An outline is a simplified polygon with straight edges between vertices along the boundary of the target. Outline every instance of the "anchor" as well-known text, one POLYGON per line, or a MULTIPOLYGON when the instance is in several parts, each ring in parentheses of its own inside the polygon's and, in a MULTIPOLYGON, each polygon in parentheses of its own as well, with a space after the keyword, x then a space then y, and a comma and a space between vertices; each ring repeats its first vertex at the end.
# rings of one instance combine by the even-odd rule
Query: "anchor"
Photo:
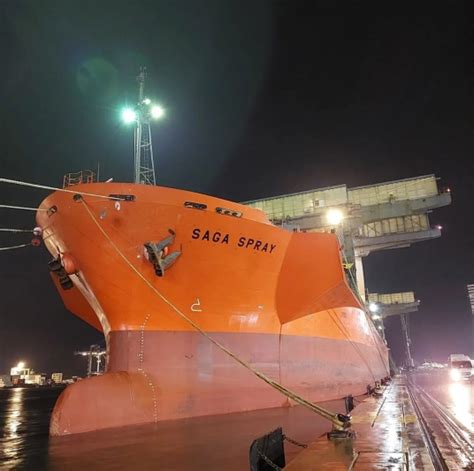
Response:
POLYGON ((170 235, 158 242, 148 242, 144 244, 148 257, 148 259, 154 267, 156 275, 160 277, 164 276, 165 271, 174 264, 177 259, 181 254, 180 250, 168 254, 168 247, 173 244, 175 237, 175 231, 168 229, 170 235))

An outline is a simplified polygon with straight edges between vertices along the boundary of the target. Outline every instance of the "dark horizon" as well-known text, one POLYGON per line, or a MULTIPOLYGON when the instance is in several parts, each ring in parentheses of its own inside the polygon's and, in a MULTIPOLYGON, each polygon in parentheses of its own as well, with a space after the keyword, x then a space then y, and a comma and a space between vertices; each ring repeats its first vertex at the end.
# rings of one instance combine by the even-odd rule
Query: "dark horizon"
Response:
MULTIPOLYGON (((4 1, 0 7, 2 65, 0 130, 2 141, 0 176, 60 187, 65 173, 100 166, 102 179, 132 180, 132 134, 118 119, 122 105, 136 101, 136 76, 141 65, 147 65, 149 94, 167 109, 167 117, 153 128, 158 184, 211 194, 239 202, 340 184, 351 187, 434 173, 452 190, 453 204, 430 215, 431 223, 443 225, 443 237, 403 249, 370 255, 365 262, 367 287, 373 292, 414 291, 422 306, 412 317, 413 354, 417 362, 427 358, 445 362, 450 353, 473 353, 471 321, 466 285, 474 282, 473 225, 471 213, 474 143, 474 77, 472 15, 465 1, 438 10, 397 12, 345 2, 336 7, 316 2, 225 1, 188 2, 120 1, 109 2, 4 1)), ((66 311, 49 277, 47 263, 50 258, 44 247, 0 252, 0 277, 2 302, 0 332, 0 374, 22 359, 38 371, 84 374, 85 360, 73 356, 74 351, 102 341, 100 334, 66 311)), ((48 192, 0 184, 0 204, 37 206, 48 192)), ((34 213, 0 209, 1 227, 34 227, 34 213)), ((399 320, 387 320, 387 337, 397 362, 403 357, 399 320)), ((29 241, 28 235, 1 234, 0 247, 29 241)))

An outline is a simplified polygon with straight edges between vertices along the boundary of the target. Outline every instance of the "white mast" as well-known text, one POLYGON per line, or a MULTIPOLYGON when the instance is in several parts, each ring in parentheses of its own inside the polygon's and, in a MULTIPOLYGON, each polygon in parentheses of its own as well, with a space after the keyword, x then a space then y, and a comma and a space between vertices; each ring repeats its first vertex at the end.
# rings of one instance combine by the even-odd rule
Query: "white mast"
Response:
POLYGON ((164 117, 164 109, 160 106, 156 104, 152 104, 151 100, 144 95, 146 74, 146 68, 142 67, 137 78, 139 85, 138 103, 134 108, 126 108, 122 113, 123 120, 127 123, 135 122, 134 137, 134 182, 140 184, 155 185, 156 182, 150 121, 164 117))

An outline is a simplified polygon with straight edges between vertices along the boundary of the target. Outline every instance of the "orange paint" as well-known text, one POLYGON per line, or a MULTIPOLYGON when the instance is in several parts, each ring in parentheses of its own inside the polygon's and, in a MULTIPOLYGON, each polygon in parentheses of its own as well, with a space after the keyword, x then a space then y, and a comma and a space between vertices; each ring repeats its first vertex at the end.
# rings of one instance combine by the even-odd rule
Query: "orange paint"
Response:
MULTIPOLYGON (((115 201, 86 195, 84 200, 96 220, 129 261, 161 294, 206 331, 232 343, 242 357, 262 369, 271 364, 270 372, 286 386, 307 393, 310 399, 321 400, 362 392, 366 384, 387 376, 387 349, 368 322, 357 299, 347 285, 341 262, 337 238, 333 234, 289 232, 271 225, 262 211, 208 196, 168 188, 129 184, 101 183, 69 187, 79 191, 105 195, 120 194, 135 195, 135 201, 115 201), (144 247, 145 242, 158 242, 170 236, 170 229, 176 237, 163 256, 181 252, 162 277, 157 276, 144 247), (325 359, 334 357, 334 364, 319 369, 318 351, 311 345, 319 345, 325 359), (339 358, 336 345, 345 345, 345 351, 352 351, 354 358, 339 358), (304 368, 293 376, 286 368, 290 363, 295 371, 304 363, 304 368), (355 378, 337 378, 343 371, 355 378), (305 379, 305 370, 313 376, 305 379)), ((160 400, 160 410, 151 410, 149 404, 139 414, 140 422, 278 406, 286 399, 263 385, 249 381, 259 394, 242 399, 244 385, 235 384, 235 378, 245 382, 249 373, 234 361, 212 360, 216 354, 207 341, 160 299, 127 264, 97 227, 81 201, 75 201, 72 194, 55 192, 43 201, 41 208, 57 207, 56 213, 38 212, 37 220, 42 229, 45 245, 53 256, 70 257, 77 274, 70 274, 75 288, 59 291, 69 310, 105 333, 109 350, 109 372, 127 371, 135 379, 136 373, 148 376, 148 395, 160 400), (180 343, 180 338, 195 343, 194 347, 180 343), (176 334, 176 346, 166 335, 176 334), (159 345, 166 336, 166 350, 159 345), (226 396, 223 406, 217 399, 226 396)), ((118 384, 112 377, 85 381, 75 390, 99 389, 107 383, 109 401, 117 407, 127 407, 124 393, 110 393, 118 384)), ((115 420, 89 421, 86 411, 75 432, 118 425, 115 420)), ((70 409, 64 398, 53 415, 56 434, 71 433, 71 427, 58 427, 58 416, 70 409)), ((137 415, 132 413, 120 424, 137 423, 137 415)), ((82 395, 68 391, 72 405, 82 395)))

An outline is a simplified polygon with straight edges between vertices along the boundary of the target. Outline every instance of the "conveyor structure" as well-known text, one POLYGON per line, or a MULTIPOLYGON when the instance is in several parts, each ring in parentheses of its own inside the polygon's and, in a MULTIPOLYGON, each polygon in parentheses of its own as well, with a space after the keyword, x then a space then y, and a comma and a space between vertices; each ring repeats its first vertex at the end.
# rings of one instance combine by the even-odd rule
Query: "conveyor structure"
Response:
MULTIPOLYGON (((342 185, 311 190, 246 202, 245 204, 264 211, 274 224, 281 225, 291 230, 299 230, 308 232, 329 231, 336 232, 341 240, 345 264, 349 280, 365 302, 370 302, 365 284, 363 259, 372 253, 385 250, 410 247, 412 244, 440 237, 442 232, 442 226, 430 224, 430 216, 434 210, 451 204, 451 193, 449 188, 439 189, 437 177, 433 174, 352 188, 342 185), (331 211, 341 214, 339 220, 328 217, 331 211)), ((402 329, 406 345, 407 359, 407 366, 412 366, 408 320, 407 314, 418 310, 419 300, 411 303, 390 303, 380 302, 383 307, 383 317, 396 314, 401 316, 402 329)))

